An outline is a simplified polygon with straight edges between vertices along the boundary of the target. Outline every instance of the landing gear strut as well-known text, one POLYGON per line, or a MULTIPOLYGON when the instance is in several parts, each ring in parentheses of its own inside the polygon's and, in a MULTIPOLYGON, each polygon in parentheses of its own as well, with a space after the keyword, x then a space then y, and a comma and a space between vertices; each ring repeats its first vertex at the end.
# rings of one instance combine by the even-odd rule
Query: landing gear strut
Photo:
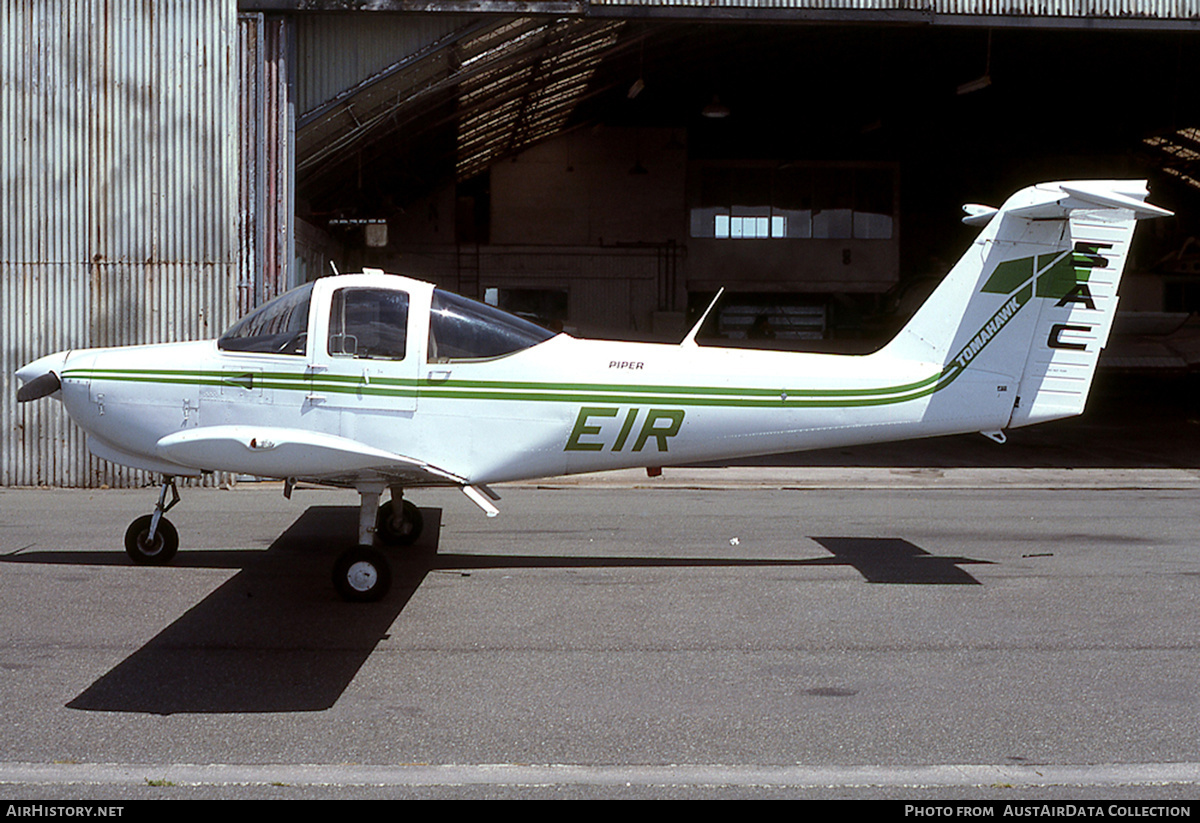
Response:
POLYGON ((172 560, 178 550, 179 542, 177 530, 163 515, 181 500, 173 476, 164 476, 158 502, 153 513, 135 519, 128 528, 125 537, 125 551, 134 563, 141 565, 166 565, 172 560), (166 500, 168 489, 172 495, 170 503, 166 500))
MULTIPOLYGON (((388 593, 391 583, 391 572, 386 557, 372 545, 377 536, 382 542, 393 545, 411 545, 419 538, 423 527, 423 518, 415 505, 403 499, 403 488, 391 487, 392 499, 381 506, 380 501, 386 483, 363 483, 357 487, 361 498, 358 531, 358 545, 343 553, 333 567, 333 582, 340 595, 350 602, 367 602, 380 600, 388 593)), ((179 546, 178 532, 164 514, 181 501, 173 476, 164 476, 158 500, 153 513, 135 519, 125 534, 125 549, 130 558, 139 565, 166 565, 174 558, 179 546)))
POLYGON ((418 540, 423 529, 423 518, 418 508, 411 502, 403 499, 403 488, 391 487, 392 498, 379 507, 376 523, 376 535, 381 542, 391 545, 404 546, 412 545, 418 540))

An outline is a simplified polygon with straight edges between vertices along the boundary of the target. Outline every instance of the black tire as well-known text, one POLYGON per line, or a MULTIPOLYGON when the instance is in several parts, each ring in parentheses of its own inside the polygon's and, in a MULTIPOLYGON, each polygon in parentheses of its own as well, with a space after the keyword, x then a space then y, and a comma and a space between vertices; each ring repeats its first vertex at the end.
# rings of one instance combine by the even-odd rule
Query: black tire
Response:
POLYGON ((388 500, 379 507, 376 524, 376 535, 382 543, 395 546, 410 546, 419 539, 423 529, 423 517, 419 509, 412 503, 406 500, 402 500, 403 523, 398 525, 394 522, 395 500, 388 500))
POLYGON ((153 515, 148 514, 135 519, 128 528, 125 537, 125 552, 138 565, 160 566, 169 564, 178 550, 179 540, 177 531, 171 522, 164 517, 160 517, 153 542, 147 539, 153 515))
POLYGON ((358 546, 343 553, 336 562, 333 571, 333 579, 334 585, 341 597, 350 602, 371 602, 380 600, 388 593, 391 583, 391 571, 385 557, 377 550, 369 546, 358 546))

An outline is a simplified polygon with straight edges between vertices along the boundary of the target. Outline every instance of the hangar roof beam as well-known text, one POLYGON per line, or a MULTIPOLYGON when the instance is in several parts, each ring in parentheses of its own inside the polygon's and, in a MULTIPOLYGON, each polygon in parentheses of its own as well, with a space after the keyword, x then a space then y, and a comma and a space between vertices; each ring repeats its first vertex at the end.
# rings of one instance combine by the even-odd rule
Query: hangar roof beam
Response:
POLYGON ((1196 17, 1194 0, 976 0, 856 0, 833 9, 827 0, 667 0, 239 0, 240 11, 303 13, 324 12, 403 12, 603 18, 717 21, 774 21, 891 24, 950 26, 1076 29, 1179 30, 1200 31, 1200 18, 1196 17))
POLYGON ((301 115, 297 123, 297 174, 310 192, 319 179, 336 173, 349 161, 392 134, 413 138, 457 125, 453 139, 457 177, 461 180, 561 129, 579 102, 600 92, 589 86, 599 62, 637 45, 646 33, 622 38, 623 21, 528 17, 524 18, 486 18, 460 28, 423 49, 396 62, 310 112, 301 115))

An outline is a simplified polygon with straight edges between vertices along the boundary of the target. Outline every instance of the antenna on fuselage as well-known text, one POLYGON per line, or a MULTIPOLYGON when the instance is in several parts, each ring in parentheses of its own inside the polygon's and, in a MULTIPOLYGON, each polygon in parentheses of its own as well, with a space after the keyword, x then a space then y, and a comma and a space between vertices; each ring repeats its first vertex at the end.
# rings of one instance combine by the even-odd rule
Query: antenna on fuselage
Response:
POLYGON ((335 276, 341 275, 334 261, 331 259, 329 262, 330 267, 332 270, 335 276))
POLYGON ((705 311, 680 344, 682 346, 697 346, 696 337, 700 329, 719 300, 723 293, 725 287, 721 287, 705 311))

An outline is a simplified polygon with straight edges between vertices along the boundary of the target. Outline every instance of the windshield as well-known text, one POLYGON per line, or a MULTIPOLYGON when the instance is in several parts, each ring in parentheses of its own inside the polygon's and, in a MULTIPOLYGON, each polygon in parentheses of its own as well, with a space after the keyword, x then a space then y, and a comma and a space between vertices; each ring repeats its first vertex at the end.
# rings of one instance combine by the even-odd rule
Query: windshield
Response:
POLYGON ((306 349, 309 309, 313 284, 310 283, 292 290, 265 304, 232 326, 218 341, 218 347, 224 350, 295 355, 305 355, 306 349))
POLYGON ((435 289, 431 308, 428 358, 430 362, 445 362, 456 359, 497 357, 525 349, 554 337, 555 333, 530 322, 490 306, 447 292, 435 289))

